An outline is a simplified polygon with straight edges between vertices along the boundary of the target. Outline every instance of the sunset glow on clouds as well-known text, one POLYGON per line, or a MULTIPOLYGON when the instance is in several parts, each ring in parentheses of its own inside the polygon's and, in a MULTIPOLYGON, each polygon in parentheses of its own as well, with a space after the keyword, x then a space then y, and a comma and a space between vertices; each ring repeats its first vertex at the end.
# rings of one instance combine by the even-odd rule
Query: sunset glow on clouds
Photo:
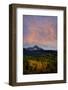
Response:
POLYGON ((30 15, 24 15, 23 18, 23 25, 24 29, 23 27, 24 37, 24 47, 27 47, 36 45, 40 46, 44 48, 57 49, 57 17, 55 16, 36 16, 32 15, 34 16, 30 15))

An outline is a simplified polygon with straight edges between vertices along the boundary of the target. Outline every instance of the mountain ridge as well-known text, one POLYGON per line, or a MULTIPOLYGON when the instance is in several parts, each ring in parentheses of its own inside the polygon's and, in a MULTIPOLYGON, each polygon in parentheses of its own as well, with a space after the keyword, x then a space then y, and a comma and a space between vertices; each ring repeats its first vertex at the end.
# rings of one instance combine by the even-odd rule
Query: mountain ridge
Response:
POLYGON ((35 46, 27 47, 28 48, 23 48, 24 50, 35 51, 39 50, 46 51, 58 51, 56 50, 48 49, 44 49, 41 47, 37 45, 33 45, 35 46))

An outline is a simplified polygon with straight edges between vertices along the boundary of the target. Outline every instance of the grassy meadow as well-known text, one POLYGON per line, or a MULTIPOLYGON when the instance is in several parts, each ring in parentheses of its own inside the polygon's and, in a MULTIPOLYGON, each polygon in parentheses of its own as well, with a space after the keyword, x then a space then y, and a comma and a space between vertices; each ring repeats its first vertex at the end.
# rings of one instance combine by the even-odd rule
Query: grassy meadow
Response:
POLYGON ((44 52, 40 54, 39 54, 35 52, 34 51, 34 55, 32 52, 32 55, 29 51, 29 54, 24 54, 23 61, 23 74, 27 75, 28 74, 43 74, 47 73, 45 74, 50 73, 57 73, 57 51, 56 53, 52 52, 49 51, 48 53, 47 50, 45 54, 44 52))

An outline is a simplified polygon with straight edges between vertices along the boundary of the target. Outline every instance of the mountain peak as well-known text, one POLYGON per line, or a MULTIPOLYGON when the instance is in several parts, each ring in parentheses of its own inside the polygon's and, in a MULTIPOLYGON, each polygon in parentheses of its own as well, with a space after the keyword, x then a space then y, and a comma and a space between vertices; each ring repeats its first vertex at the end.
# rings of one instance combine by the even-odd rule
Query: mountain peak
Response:
POLYGON ((40 48, 36 45, 34 46, 32 47, 38 49, 40 48))
POLYGON ((26 49, 32 51, 35 50, 42 50, 42 48, 38 47, 40 46, 35 45, 33 47, 29 47, 26 49))

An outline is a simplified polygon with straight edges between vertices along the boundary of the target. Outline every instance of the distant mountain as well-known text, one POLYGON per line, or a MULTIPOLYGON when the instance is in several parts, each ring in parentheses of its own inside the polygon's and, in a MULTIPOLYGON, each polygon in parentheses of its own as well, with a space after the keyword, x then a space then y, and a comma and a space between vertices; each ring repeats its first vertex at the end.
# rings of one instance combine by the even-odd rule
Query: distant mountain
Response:
POLYGON ((23 48, 23 53, 24 55, 28 55, 31 56, 29 55, 33 56, 37 56, 44 55, 42 56, 49 54, 56 55, 57 54, 57 50, 45 50, 42 48, 36 45, 35 46, 26 48, 23 48))
POLYGON ((34 51, 43 50, 43 49, 36 45, 35 46, 26 48, 24 48, 25 50, 34 51))

